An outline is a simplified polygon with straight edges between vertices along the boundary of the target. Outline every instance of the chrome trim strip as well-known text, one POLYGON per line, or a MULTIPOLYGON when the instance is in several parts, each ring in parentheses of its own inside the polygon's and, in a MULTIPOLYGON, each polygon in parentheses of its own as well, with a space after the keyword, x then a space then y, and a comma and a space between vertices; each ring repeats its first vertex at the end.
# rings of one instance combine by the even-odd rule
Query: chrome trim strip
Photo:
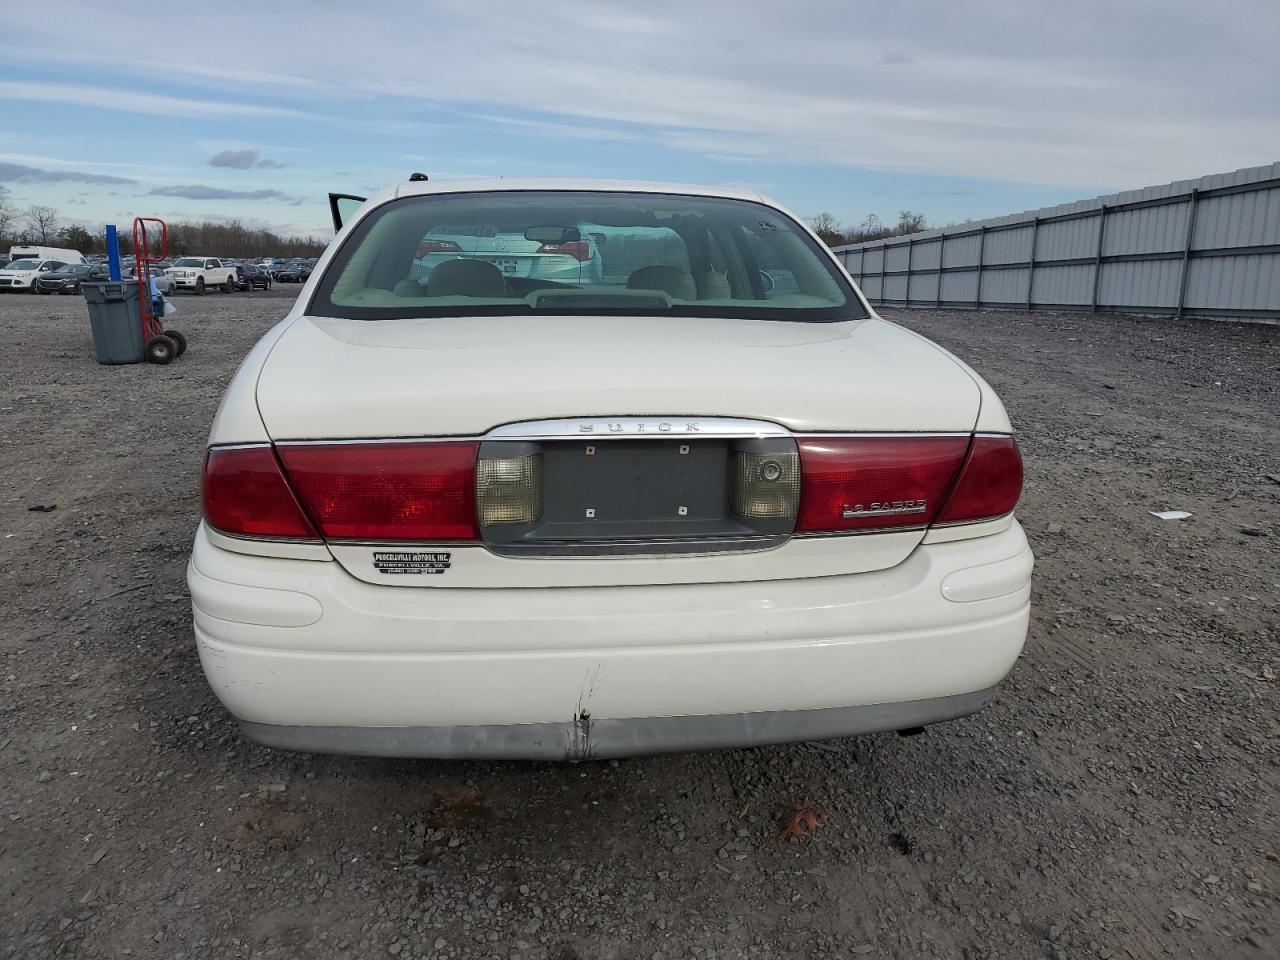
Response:
POLYGON ((225 531, 215 527, 207 521, 203 521, 211 532, 225 538, 242 542, 252 543, 326 546, 326 541, 321 538, 312 538, 239 534, 225 531))
POLYGON ((969 431, 914 431, 888 432, 863 431, 865 432, 798 432, 790 435, 797 439, 839 439, 848 438, 852 439, 863 438, 877 439, 882 438, 932 438, 936 437, 959 438, 970 438, 973 434, 969 431))
POLYGON ((969 520, 965 520, 941 522, 935 522, 930 525, 930 529, 949 529, 986 523, 997 521, 1013 516, 1016 512, 1016 503, 1015 508, 1003 514, 990 517, 983 517, 969 520))
POLYGON ((482 548, 486 545, 480 540, 431 540, 427 541, 417 540, 383 540, 349 539, 333 538, 325 541, 326 545, 334 548, 349 547, 391 550, 402 548, 423 549, 447 549, 482 548))
POLYGON ((813 539, 826 538, 853 537, 899 533, 924 533, 934 525, 920 523, 836 530, 807 531, 792 533, 792 539, 813 539))
POLYGON ((278 439, 273 442, 277 447, 312 445, 348 445, 428 443, 461 442, 479 442, 480 436, 441 436, 419 437, 381 437, 318 439, 278 439))
POLYGON ((784 438, 793 436, 788 429, 774 422, 737 418, 686 416, 627 417, 591 417, 519 422, 496 427, 484 435, 485 440, 639 439, 672 437, 691 438, 784 438))
POLYGON ((1010 438, 1013 433, 958 431, 869 431, 854 432, 792 431, 777 423, 749 419, 710 417, 682 418, 647 417, 643 418, 595 418, 531 421, 502 425, 484 434, 347 438, 279 438, 269 442, 234 444, 212 444, 210 448, 226 449, 265 446, 272 442, 277 446, 460 442, 490 440, 543 440, 631 438, 643 438, 685 436, 715 439, 734 438, 787 438, 798 439, 962 437, 1010 438), (707 427, 696 432, 649 430, 630 432, 622 431, 576 432, 552 433, 560 425, 590 423, 624 423, 632 420, 643 421, 647 424, 696 422, 707 427))
POLYGON ((515 559, 637 559, 713 555, 729 553, 752 553, 775 549, 787 543, 792 534, 729 537, 628 539, 558 541, 554 540, 485 544, 490 552, 498 556, 515 559))

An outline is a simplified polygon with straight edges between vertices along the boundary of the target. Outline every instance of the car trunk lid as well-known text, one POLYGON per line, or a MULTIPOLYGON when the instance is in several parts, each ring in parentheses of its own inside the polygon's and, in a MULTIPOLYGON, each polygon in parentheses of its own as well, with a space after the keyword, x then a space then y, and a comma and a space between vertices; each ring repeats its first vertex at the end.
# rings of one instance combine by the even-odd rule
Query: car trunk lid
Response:
POLYGON ((981 394, 972 377, 947 354, 921 338, 878 319, 831 324, 652 317, 536 317, 362 321, 302 317, 283 334, 263 368, 256 395, 267 430, 282 450, 320 441, 475 437, 480 460, 536 456, 546 487, 538 523, 488 529, 479 544, 421 544, 403 548, 330 537, 330 549, 351 573, 367 581, 408 586, 533 586, 769 579, 877 570, 899 564, 923 538, 923 525, 847 537, 790 537, 793 522, 742 524, 729 507, 735 456, 754 450, 774 455, 795 449, 795 436, 845 434, 968 434, 976 421, 981 394), (749 425, 727 437, 707 435, 706 427, 745 422, 749 425), (554 435, 540 435, 542 421, 555 421, 554 435))
POLYGON ((501 424, 550 418, 636 415, 744 417, 772 421, 797 432, 945 432, 972 430, 981 397, 974 379, 944 351, 908 331, 875 318, 837 324, 653 317, 536 316, 364 321, 302 317, 278 341, 259 378, 257 398, 266 427, 275 439, 447 436, 478 436, 501 424))

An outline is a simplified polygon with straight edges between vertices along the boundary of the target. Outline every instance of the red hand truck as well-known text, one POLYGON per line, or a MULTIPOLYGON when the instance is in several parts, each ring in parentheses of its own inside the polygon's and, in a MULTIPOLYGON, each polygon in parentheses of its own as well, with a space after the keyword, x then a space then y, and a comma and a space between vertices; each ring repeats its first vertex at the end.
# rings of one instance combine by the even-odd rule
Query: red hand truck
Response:
POLYGON ((187 345, 185 337, 177 331, 163 328, 163 315, 157 316, 151 296, 151 265, 163 261, 167 255, 167 224, 161 219, 149 217, 136 217, 133 222, 133 239, 135 262, 135 276, 139 285, 139 297, 143 340, 145 341, 145 356, 148 363, 167 364, 185 352, 187 345), (146 223, 158 224, 160 229, 160 249, 157 256, 152 256, 146 223))

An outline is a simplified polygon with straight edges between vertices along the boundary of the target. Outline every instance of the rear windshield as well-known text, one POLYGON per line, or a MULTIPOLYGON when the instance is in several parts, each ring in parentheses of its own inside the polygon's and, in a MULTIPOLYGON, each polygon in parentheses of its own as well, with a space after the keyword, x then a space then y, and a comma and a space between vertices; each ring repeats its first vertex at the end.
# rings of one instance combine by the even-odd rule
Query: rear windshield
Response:
POLYGON ((660 194, 557 191, 426 195, 386 203, 360 222, 328 265, 309 307, 312 315, 370 320, 444 316, 611 314, 655 314, 824 322, 858 319, 867 314, 849 284, 806 231, 774 208, 748 201, 660 194))

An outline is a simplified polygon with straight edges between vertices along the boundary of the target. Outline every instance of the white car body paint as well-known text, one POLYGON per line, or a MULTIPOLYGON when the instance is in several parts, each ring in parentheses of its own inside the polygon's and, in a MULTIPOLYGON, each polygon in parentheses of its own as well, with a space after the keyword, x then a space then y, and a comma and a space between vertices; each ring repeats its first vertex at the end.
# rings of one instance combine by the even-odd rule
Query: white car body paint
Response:
MULTIPOLYGON (((411 549, 450 555, 446 576, 388 577, 372 564, 376 544, 267 542, 223 535, 201 524, 189 570, 199 654, 214 690, 252 736, 280 746, 349 752, 459 756, 592 756, 782 740, 927 723, 977 709, 1012 666, 1027 636, 1032 555, 1019 524, 1009 515, 966 525, 843 536, 795 537, 772 549, 746 553, 539 559, 503 557, 481 544, 415 543, 411 549), (803 719, 825 712, 839 718, 834 727, 803 719)), ((513 422, 560 419, 733 417, 767 421, 795 434, 1012 432, 1004 406, 980 375, 927 339, 879 318, 864 299, 868 319, 814 324, 721 318, 537 316, 360 321, 307 316, 307 306, 343 240, 373 210, 402 196, 453 192, 567 189, 561 182, 494 180, 402 184, 367 201, 327 248, 288 315, 247 355, 225 393, 208 438, 211 446, 338 439, 480 437, 513 422)), ((751 192, 654 184, 578 183, 572 189, 671 193, 768 201, 751 192)))

